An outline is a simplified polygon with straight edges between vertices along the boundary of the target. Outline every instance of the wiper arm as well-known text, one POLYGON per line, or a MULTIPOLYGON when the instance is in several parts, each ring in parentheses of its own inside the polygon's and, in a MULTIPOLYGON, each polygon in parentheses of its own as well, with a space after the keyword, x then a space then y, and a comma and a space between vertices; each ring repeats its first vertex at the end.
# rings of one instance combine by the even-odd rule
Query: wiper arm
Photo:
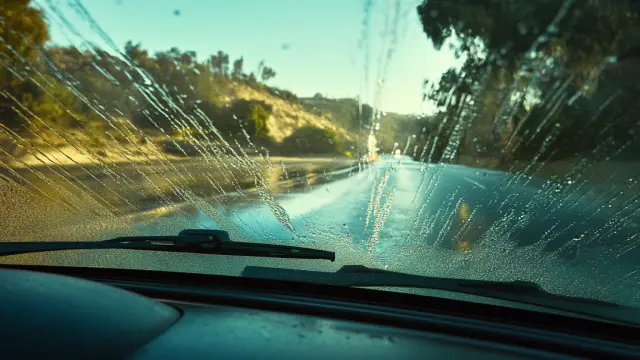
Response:
POLYGON ((603 301, 579 298, 572 298, 555 294, 548 292, 534 282, 516 281, 508 282, 462 279, 422 276, 366 267, 359 265, 346 265, 334 273, 289 269, 256 267, 247 266, 241 275, 249 277, 265 277, 283 280, 300 281, 343 286, 382 286, 405 287, 426 288, 436 290, 448 291, 478 295, 492 293, 501 294, 505 293, 523 295, 532 295, 551 298, 559 298, 590 302, 603 303, 603 301))
POLYGON ((323 259, 335 261, 335 252, 292 246, 244 242, 235 242, 230 240, 227 232, 220 230, 208 230, 189 229, 181 231, 178 236, 146 236, 120 237, 108 240, 89 242, 0 242, 0 256, 4 256, 37 252, 69 250, 119 249, 192 253, 203 254, 283 258, 306 259, 323 259))
POLYGON ((307 282, 327 285, 373 287, 403 287, 420 288, 466 294, 544 307, 591 317, 596 317, 623 322, 637 326, 640 321, 640 313, 635 309, 613 303, 592 299, 559 295, 547 291, 534 282, 520 281, 505 282, 433 277, 415 275, 378 269, 357 265, 347 265, 332 273, 316 271, 248 266, 243 270, 242 276, 257 278, 272 279, 288 281, 307 282), (630 319, 632 311, 637 318, 630 319), (594 314, 594 308, 597 308, 597 314, 594 314))

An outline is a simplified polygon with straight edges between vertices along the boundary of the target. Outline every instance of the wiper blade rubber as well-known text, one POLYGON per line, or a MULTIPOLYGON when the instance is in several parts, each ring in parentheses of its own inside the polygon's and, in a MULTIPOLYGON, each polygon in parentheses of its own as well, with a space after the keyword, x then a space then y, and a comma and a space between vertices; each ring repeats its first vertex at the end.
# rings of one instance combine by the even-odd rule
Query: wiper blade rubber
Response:
MULTIPOLYGON (((637 322, 628 322, 628 307, 617 304, 599 300, 561 295, 548 292, 536 283, 524 281, 516 281, 506 282, 422 276, 366 267, 359 265, 347 265, 332 273, 317 271, 250 266, 246 266, 241 276, 256 278, 312 283, 329 285, 363 287, 408 287, 451 292, 491 298, 531 305, 539 306, 586 316, 613 319, 619 322, 631 323, 637 326, 637 322), (595 315, 589 310, 594 306, 598 308, 601 313, 606 311, 606 315, 595 315)), ((640 312, 636 312, 640 317, 640 312)))
POLYGON ((174 252, 221 255, 305 259, 321 259, 335 261, 335 253, 333 252, 302 247, 282 245, 231 241, 227 232, 220 230, 208 230, 188 229, 182 231, 176 236, 148 236, 120 237, 102 241, 62 242, 0 242, 0 256, 4 256, 38 252, 74 250, 117 249, 174 252))

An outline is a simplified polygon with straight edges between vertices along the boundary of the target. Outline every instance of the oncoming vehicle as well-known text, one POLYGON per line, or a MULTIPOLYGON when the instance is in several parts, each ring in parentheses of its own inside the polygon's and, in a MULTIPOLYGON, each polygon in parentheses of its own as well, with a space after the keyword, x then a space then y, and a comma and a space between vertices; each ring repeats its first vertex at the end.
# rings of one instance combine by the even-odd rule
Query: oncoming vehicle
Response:
POLYGON ((384 1, 262 2, 252 1, 84 1, 11 0, 0 3, 0 309, 1 359, 42 358, 186 358, 352 358, 383 359, 464 358, 640 358, 640 166, 640 124, 637 119, 640 28, 640 8, 636 1, 384 1))

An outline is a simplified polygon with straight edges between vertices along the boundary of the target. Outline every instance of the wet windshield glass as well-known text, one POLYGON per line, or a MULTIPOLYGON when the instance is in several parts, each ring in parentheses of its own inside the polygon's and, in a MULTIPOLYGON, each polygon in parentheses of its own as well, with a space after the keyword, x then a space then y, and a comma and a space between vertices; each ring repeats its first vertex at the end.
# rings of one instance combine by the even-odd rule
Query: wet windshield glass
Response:
POLYGON ((348 263, 421 275, 502 281, 523 280, 535 282, 551 292, 640 306, 638 167, 640 124, 637 119, 640 72, 640 6, 634 1, 452 1, 448 0, 278 1, 9 0, 0 4, 0 239, 4 241, 64 241, 97 240, 126 235, 174 235, 186 228, 225 229, 233 240, 290 244, 335 251, 338 261, 264 259, 106 250, 32 254, 0 258, 3 263, 47 264, 134 268, 239 275, 246 265, 334 271, 348 263))

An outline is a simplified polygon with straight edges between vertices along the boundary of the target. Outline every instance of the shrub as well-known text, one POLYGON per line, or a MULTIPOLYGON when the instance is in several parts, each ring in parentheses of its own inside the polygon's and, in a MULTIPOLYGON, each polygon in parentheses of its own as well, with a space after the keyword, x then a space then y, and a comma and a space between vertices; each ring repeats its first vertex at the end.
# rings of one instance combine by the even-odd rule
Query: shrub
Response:
POLYGON ((338 137, 338 135, 335 131, 328 129, 323 129, 313 126, 306 126, 295 130, 289 137, 284 140, 281 146, 286 153, 300 153, 314 154, 326 153, 342 153, 342 143, 338 137))
POLYGON ((265 86, 264 89, 270 94, 290 103, 299 105, 303 103, 302 102, 299 97, 290 91, 276 88, 276 87, 265 86))
POLYGON ((267 123, 268 120, 271 115, 271 112, 263 107, 261 104, 254 104, 251 109, 250 120, 251 120, 250 125, 253 129, 252 130, 253 136, 259 139, 265 138, 269 135, 269 131, 267 123))
POLYGON ((267 122, 272 113, 272 107, 264 102, 255 100, 235 100, 229 108, 223 109, 217 120, 217 125, 233 134, 239 134, 243 127, 254 139, 264 139, 268 137, 269 131, 267 122))

